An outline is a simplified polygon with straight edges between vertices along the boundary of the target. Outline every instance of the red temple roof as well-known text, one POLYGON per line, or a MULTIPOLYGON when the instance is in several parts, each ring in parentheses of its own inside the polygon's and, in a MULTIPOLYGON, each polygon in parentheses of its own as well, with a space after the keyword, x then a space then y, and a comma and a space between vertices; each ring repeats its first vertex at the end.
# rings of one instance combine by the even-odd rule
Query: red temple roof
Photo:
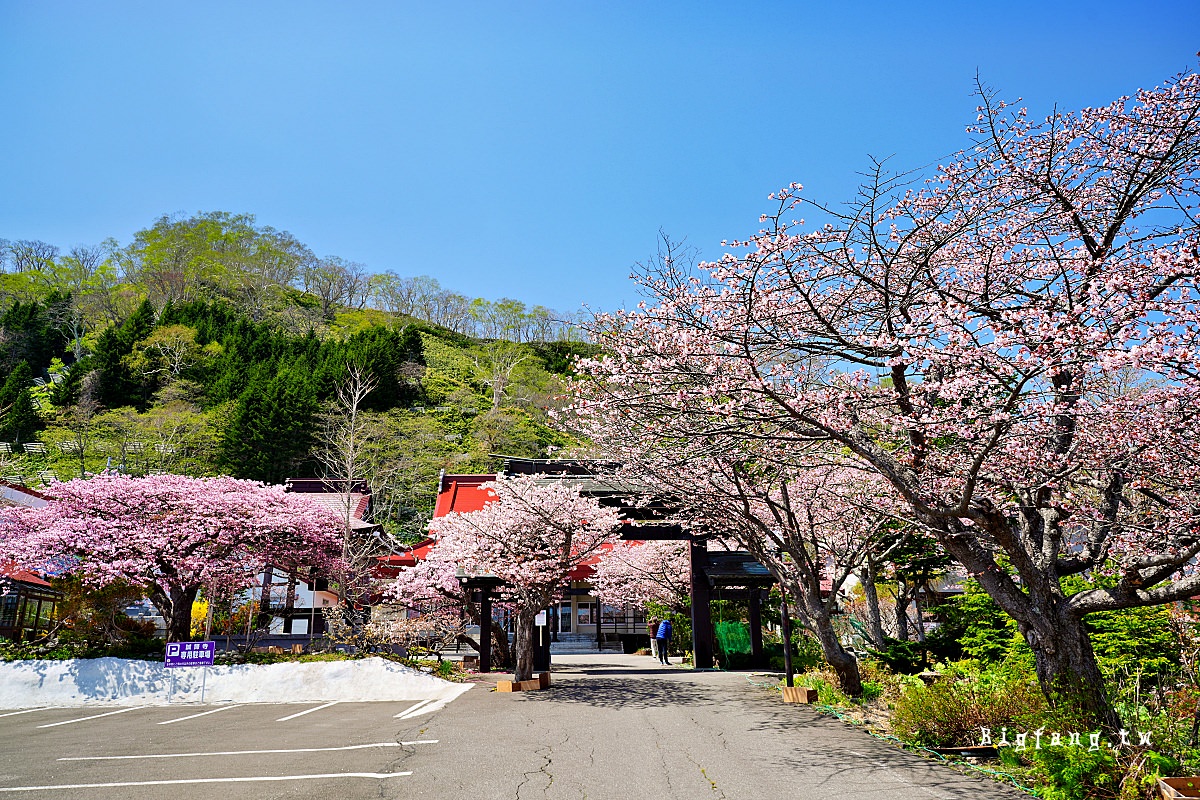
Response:
POLYGON ((40 576, 30 571, 18 568, 11 564, 6 565, 0 565, 0 577, 9 579, 17 582, 50 588, 51 584, 40 576))
POLYGON ((453 512, 469 512, 481 510, 485 504, 495 499, 493 495, 481 488, 482 484, 496 480, 496 475, 456 475, 442 474, 433 517, 441 517, 453 512))

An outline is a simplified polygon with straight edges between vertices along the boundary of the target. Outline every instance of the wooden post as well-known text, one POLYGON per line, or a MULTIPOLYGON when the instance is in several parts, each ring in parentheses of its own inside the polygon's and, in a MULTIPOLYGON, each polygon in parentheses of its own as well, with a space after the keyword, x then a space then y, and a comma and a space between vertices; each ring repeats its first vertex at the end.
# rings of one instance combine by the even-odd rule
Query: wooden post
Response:
MULTIPOLYGON (((295 598, 298 581, 295 571, 289 569, 287 580, 287 594, 285 600, 285 613, 283 627, 283 633, 288 634, 292 634, 293 620, 295 609, 295 598)), ((209 607, 211 610, 211 602, 209 607)), ((207 639, 207 631, 205 637, 207 639)))
POLYGON ((491 667, 492 604, 489 587, 480 588, 480 603, 479 612, 480 624, 479 647, 479 672, 484 673, 489 672, 491 667))
POLYGON ((691 580, 692 599, 691 608, 694 668, 699 669, 712 669, 714 665, 714 657, 712 643, 712 626, 710 600, 711 592, 706 575, 703 570, 707 557, 707 544, 705 540, 698 541, 692 538, 690 546, 691 580))
POLYGON ((794 674, 791 649, 791 624, 785 590, 781 584, 781 631, 783 642, 784 652, 785 686, 794 687, 794 674))
POLYGON ((750 587, 748 602, 749 612, 749 620, 751 647, 751 665, 755 668, 760 668, 764 666, 764 661, 761 614, 761 590, 756 587, 750 587))

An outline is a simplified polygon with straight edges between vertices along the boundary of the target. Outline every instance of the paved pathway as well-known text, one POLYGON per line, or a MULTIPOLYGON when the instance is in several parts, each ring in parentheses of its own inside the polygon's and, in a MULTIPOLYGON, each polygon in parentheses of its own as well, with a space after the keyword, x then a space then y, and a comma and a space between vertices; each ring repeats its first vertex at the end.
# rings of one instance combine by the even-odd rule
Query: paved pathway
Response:
POLYGON ((551 691, 499 695, 479 686, 439 712, 400 729, 398 739, 436 738, 437 748, 415 749, 395 767, 414 772, 404 783, 388 787, 383 796, 483 800, 510 800, 595 798, 605 800, 794 799, 885 798, 889 800, 951 800, 959 798, 1019 798, 1025 795, 982 778, 963 776, 931 760, 907 753, 807 708, 782 704, 777 693, 752 685, 744 674, 663 669, 647 656, 556 656, 551 691))
POLYGON ((783 705, 777 694, 748 682, 745 675, 662 668, 650 657, 606 655, 556 656, 553 689, 501 695, 480 684, 441 709, 427 702, 247 704, 241 705, 22 709, 0 713, 0 800, 9 797, 103 800, 225 800, 419 798, 442 800, 726 800, 878 798, 882 800, 1016 800, 1023 795, 985 779, 963 776, 935 762, 899 750, 807 707, 783 705))

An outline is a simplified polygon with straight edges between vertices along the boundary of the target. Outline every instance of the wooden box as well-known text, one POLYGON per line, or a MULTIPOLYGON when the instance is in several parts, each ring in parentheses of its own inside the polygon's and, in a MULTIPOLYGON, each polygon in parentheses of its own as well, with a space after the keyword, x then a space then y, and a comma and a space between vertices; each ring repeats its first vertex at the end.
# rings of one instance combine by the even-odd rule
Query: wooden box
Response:
POLYGON ((539 688, 542 689, 546 689, 550 688, 550 684, 551 676, 549 671, 538 674, 539 688))
POLYGON ((1193 776, 1189 777, 1178 777, 1160 778, 1158 782, 1160 794, 1163 800, 1184 800, 1194 798, 1200 798, 1200 776, 1193 776))
MULTIPOLYGON (((496 681, 496 692, 535 692, 542 688, 541 681, 537 679, 532 680, 502 680, 496 681)), ((547 678, 546 686, 550 686, 550 682, 547 678)))
POLYGON ((818 698, 818 694, 817 690, 803 687, 784 687, 782 691, 783 693, 783 701, 786 703, 812 703, 816 702, 818 698))

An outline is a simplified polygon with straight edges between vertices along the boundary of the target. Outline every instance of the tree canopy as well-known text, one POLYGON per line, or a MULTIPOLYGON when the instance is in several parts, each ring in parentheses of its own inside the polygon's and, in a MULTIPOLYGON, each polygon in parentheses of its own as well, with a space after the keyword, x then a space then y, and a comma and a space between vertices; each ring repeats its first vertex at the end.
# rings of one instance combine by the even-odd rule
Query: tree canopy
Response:
POLYGON ((181 640, 189 637, 192 604, 201 588, 216 595, 247 587, 267 565, 289 568, 327 567, 340 556, 342 521, 337 514, 317 505, 302 494, 285 493, 281 487, 230 478, 193 478, 176 475, 137 477, 105 474, 58 484, 49 491, 52 501, 42 508, 11 508, 0 511, 0 552, 3 558, 29 568, 69 572, 98 587, 121 581, 143 587, 168 620, 168 639, 181 640))

